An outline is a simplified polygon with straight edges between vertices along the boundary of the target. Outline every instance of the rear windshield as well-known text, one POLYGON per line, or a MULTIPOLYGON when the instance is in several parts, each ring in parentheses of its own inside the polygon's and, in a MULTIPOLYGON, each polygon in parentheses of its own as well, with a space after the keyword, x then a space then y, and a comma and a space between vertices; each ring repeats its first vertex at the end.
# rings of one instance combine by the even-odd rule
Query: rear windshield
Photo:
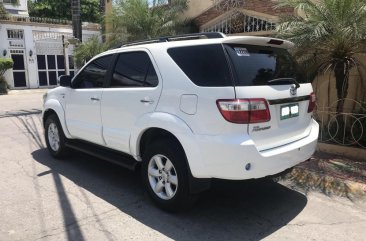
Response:
POLYGON ((212 87, 233 86, 233 84, 226 57, 224 51, 222 44, 215 44, 213 45, 204 45, 172 48, 168 50, 168 53, 171 57, 189 78, 193 83, 199 86, 212 87))
POLYGON ((284 79, 292 78, 296 80, 297 82, 302 83, 306 82, 304 78, 298 72, 296 63, 286 49, 276 48, 263 46, 247 45, 240 45, 236 44, 234 45, 225 45, 225 46, 235 70, 236 75, 235 78, 235 86, 251 86, 266 85, 289 84, 289 81, 284 79), (271 83, 268 82, 272 80, 278 80, 271 83))

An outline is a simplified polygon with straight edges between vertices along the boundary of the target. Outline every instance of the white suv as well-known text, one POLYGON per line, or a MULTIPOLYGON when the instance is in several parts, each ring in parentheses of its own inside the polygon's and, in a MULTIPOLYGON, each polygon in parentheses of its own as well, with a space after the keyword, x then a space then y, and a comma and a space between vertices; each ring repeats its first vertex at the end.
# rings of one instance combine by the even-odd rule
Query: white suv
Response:
POLYGON ((316 148, 319 129, 318 124, 312 119, 315 97, 310 83, 304 83, 295 63, 287 50, 293 44, 287 41, 263 37, 227 37, 221 33, 202 33, 170 37, 130 44, 100 54, 88 62, 75 77, 65 76, 60 77, 60 87, 51 90, 45 95, 43 117, 47 147, 54 157, 64 156, 70 147, 133 169, 140 163, 143 180, 150 195, 157 205, 166 210, 177 210, 189 206, 200 192, 208 188, 212 178, 239 180, 263 177, 276 174, 310 158, 316 148))

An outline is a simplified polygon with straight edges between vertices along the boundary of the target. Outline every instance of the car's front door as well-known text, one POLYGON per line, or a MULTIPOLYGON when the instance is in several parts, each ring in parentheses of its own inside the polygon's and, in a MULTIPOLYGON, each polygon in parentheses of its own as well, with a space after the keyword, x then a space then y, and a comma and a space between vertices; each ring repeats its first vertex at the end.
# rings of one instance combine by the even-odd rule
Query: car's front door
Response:
POLYGON ((132 129, 139 118, 145 114, 154 111, 158 102, 160 96, 162 85, 159 81, 158 75, 149 52, 141 50, 137 51, 120 53, 117 57, 114 69, 112 71, 110 83, 109 87, 104 90, 102 98, 101 111, 103 126, 103 133, 104 139, 108 147, 127 153, 129 153, 129 141, 132 129))
POLYGON ((103 145, 105 144, 102 135, 102 126, 100 112, 103 88, 104 87, 107 71, 112 62, 113 56, 111 55, 107 55, 94 60, 81 70, 79 74, 73 79, 72 88, 67 91, 66 97, 66 101, 65 115, 67 127, 71 135, 75 138, 81 139, 103 145))

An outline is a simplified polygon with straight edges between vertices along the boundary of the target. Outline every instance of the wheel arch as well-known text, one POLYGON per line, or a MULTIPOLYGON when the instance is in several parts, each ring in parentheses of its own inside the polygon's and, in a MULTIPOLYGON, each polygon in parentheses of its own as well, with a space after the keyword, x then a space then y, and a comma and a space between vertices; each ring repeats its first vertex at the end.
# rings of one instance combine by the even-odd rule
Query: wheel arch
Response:
POLYGON ((43 124, 43 128, 44 126, 48 116, 52 115, 50 114, 55 114, 58 118, 62 127, 64 133, 67 138, 71 138, 71 136, 67 128, 65 120, 65 113, 63 108, 61 104, 56 100, 52 99, 53 100, 48 100, 44 105, 44 109, 42 117, 43 124))
POLYGON ((185 152, 184 148, 176 136, 170 132, 164 129, 156 127, 152 127, 145 130, 142 134, 140 138, 140 140, 138 144, 138 154, 141 158, 143 156, 147 148, 147 147, 150 143, 159 139, 170 139, 176 142, 182 149, 185 154, 185 152))
POLYGON ((161 128, 153 127, 146 130, 142 135, 140 139, 139 148, 139 152, 142 157, 147 149, 147 146, 154 141, 163 139, 169 140, 169 142, 175 142, 182 150, 185 155, 185 163, 187 167, 188 172, 189 184, 189 188, 191 193, 198 193, 203 191, 209 189, 212 180, 205 178, 200 178, 198 179, 193 176, 190 163, 189 163, 187 155, 185 150, 182 144, 176 136, 170 132, 161 128))
POLYGON ((56 112, 57 111, 55 111, 52 109, 49 109, 45 110, 42 118, 43 126, 44 127, 45 127, 46 121, 49 116, 53 114, 56 114, 54 115, 58 116, 56 112))
POLYGON ((202 158, 201 152, 195 142, 195 136, 193 132, 187 124, 183 120, 176 116, 166 113, 154 112, 141 117, 135 126, 130 139, 130 149, 131 153, 137 160, 142 161, 142 156, 149 142, 156 140, 156 138, 171 138, 179 144, 185 153, 187 165, 191 179, 191 190, 197 190, 197 192, 208 188, 209 187, 209 183, 206 178, 207 177, 202 158))
POLYGON ((186 154, 187 158, 189 158, 191 150, 186 144, 186 139, 194 138, 193 132, 185 122, 178 117, 167 113, 155 112, 146 114, 140 117, 131 132, 130 141, 130 152, 137 160, 141 161, 141 152, 145 148, 140 144, 145 144, 152 139, 157 138, 160 134, 160 136, 165 138, 170 137, 177 141, 181 146, 186 154))

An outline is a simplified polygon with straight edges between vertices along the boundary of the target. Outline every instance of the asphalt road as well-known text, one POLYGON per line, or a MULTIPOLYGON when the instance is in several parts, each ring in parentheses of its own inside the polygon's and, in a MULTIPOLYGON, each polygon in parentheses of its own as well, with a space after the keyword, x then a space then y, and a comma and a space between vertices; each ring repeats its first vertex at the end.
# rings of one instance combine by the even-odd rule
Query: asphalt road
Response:
POLYGON ((346 199, 326 196, 320 193, 312 192, 304 194, 284 185, 262 180, 237 182, 223 181, 215 181, 211 190, 203 194, 196 206, 188 212, 177 214, 167 214, 156 208, 145 194, 138 174, 83 154, 75 153, 69 158, 61 161, 53 159, 46 150, 40 118, 43 91, 15 91, 7 96, 0 96, 0 240, 99 240, 231 240, 366 240, 366 205, 361 199, 356 202, 346 199))

